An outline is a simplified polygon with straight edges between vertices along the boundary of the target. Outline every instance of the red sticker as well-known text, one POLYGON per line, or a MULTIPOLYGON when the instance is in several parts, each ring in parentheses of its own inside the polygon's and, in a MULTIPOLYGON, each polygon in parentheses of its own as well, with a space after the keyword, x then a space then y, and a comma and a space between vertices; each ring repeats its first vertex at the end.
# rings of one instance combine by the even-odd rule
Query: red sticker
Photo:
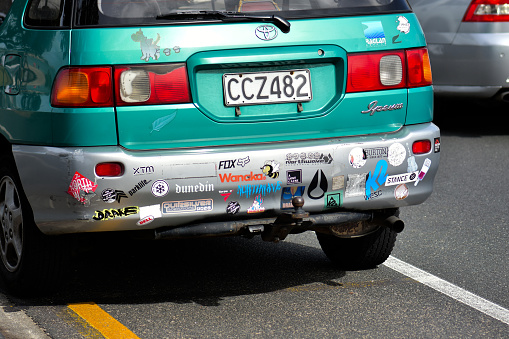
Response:
POLYGON ((67 193, 73 196, 74 198, 83 203, 86 201, 85 197, 81 196, 80 192, 82 191, 86 193, 94 192, 98 186, 97 184, 77 172, 75 172, 74 176, 69 186, 67 193))

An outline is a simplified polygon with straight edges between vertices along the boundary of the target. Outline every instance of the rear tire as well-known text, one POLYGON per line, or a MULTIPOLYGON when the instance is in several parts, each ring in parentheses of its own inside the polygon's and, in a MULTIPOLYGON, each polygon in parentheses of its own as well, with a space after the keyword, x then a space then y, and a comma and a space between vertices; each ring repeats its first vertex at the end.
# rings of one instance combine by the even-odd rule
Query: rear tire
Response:
POLYGON ((43 235, 34 223, 30 206, 23 192, 21 185, 14 167, 12 158, 4 155, 0 159, 0 271, 0 276, 9 292, 20 296, 37 295, 44 294, 56 288, 61 281, 67 256, 62 251, 59 239, 43 235))
POLYGON ((340 238, 333 235, 321 233, 316 233, 319 242, 322 249, 326 255, 338 268, 352 270, 366 269, 373 268, 383 263, 390 255, 395 244, 397 233, 389 228, 385 227, 380 227, 377 231, 361 237, 355 238, 340 238))

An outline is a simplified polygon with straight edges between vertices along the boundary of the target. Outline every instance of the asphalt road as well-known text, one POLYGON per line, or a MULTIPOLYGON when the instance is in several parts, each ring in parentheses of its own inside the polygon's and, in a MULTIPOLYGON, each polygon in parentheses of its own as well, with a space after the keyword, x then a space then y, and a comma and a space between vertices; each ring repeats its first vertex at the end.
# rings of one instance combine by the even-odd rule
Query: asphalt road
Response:
MULTIPOLYGON (((258 239, 228 238, 172 243, 165 242, 97 241, 76 257, 76 268, 63 290, 54 297, 23 300, 12 298, 0 300, 6 313, 26 315, 51 338, 102 338, 105 334, 71 309, 75 305, 91 305, 116 321, 117 329, 126 329, 141 338, 238 338, 256 337, 287 338, 354 337, 371 338, 509 338, 509 323, 498 320, 472 306, 384 265, 372 270, 339 272, 328 262, 312 233, 289 237, 279 244, 265 243, 258 239)), ((509 224, 507 214, 509 182, 506 173, 509 168, 509 136, 504 122, 506 107, 451 103, 439 103, 435 120, 442 130, 441 162, 434 193, 425 204, 402 209, 401 217, 406 223, 406 229, 399 235, 393 257, 419 268, 452 284, 460 295, 470 292, 500 306, 499 310, 509 312, 509 266, 508 262, 509 224)), ((11 332, 1 331, 5 337, 17 337, 11 332)))

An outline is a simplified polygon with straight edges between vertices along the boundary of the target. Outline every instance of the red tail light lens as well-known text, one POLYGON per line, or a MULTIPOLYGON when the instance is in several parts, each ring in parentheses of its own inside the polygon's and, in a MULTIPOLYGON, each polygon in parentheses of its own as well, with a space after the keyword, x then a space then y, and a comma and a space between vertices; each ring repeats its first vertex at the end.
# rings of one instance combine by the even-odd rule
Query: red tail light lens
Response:
POLYGON ((352 54, 348 56, 348 70, 347 93, 366 91, 428 86, 432 84, 432 75, 428 52, 426 48, 418 48, 408 50, 367 53, 352 54))
POLYGON ((65 68, 60 71, 57 76, 52 91, 51 100, 51 104, 56 107, 96 107, 113 106, 113 92, 111 78, 111 68, 107 67, 75 67, 71 68, 65 68))
POLYGON ((498 22, 509 21, 509 1, 505 0, 473 0, 470 4, 464 16, 463 21, 466 22, 498 22))
POLYGON ((118 85, 116 89, 117 106, 152 104, 171 104, 191 102, 191 98, 186 68, 184 64, 172 64, 170 65, 157 65, 148 67, 144 66, 120 67, 115 67, 115 78, 118 85))
POLYGON ((416 87, 427 86, 432 84, 432 76, 430 63, 429 59, 429 55, 427 49, 423 48, 415 49, 407 50, 406 52, 408 67, 408 87, 416 87))
POLYGON ((348 55, 348 71, 347 92, 353 92, 382 90, 387 89, 402 88, 406 86, 405 65, 405 55, 403 51, 390 51, 392 52, 363 53, 348 55))
POLYGON ((412 150, 413 154, 417 154, 416 155, 429 153, 431 150, 431 141, 429 140, 420 140, 415 142, 414 142, 412 146, 412 150))
POLYGON ((96 165, 95 170, 97 176, 104 177, 115 177, 120 176, 124 173, 124 168, 122 164, 113 162, 111 163, 100 163, 96 165))
POLYGON ((86 67, 70 67, 60 70, 55 80, 51 97, 51 104, 56 107, 107 107, 148 104, 171 104, 191 102, 191 97, 185 64, 166 64, 164 65, 142 66, 86 67), (115 90, 112 79, 114 75, 115 81, 115 90))

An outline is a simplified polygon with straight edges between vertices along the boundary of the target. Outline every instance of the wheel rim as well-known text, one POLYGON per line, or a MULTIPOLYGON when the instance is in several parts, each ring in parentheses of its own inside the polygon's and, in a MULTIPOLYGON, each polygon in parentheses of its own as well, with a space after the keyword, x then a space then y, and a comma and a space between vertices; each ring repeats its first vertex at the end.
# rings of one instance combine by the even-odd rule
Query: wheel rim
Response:
POLYGON ((2 261, 6 269, 11 272, 16 271, 20 264, 23 252, 23 223, 21 203, 17 189, 13 181, 9 176, 4 176, 0 182, 0 220, 1 224, 0 245, 1 255, 2 261))

